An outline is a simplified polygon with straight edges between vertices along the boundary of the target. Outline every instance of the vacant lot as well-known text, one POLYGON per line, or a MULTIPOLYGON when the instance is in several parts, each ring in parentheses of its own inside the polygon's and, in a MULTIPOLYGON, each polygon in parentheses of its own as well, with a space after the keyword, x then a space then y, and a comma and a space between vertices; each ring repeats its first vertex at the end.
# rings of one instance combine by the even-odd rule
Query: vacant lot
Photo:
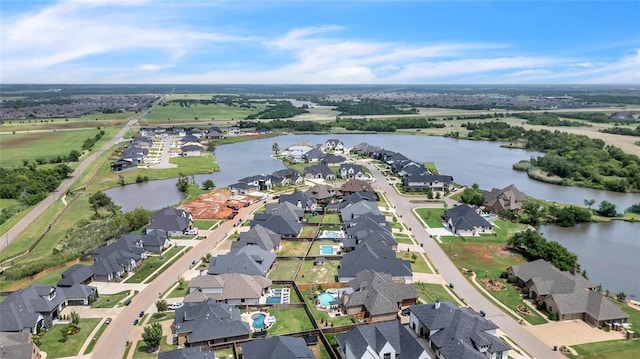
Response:
POLYGON ((310 284, 311 283, 322 283, 337 282, 337 269, 340 263, 338 260, 329 260, 325 261, 324 265, 314 265, 314 261, 309 260, 304 261, 301 269, 296 279, 296 283, 310 284))
POLYGON ((249 115, 260 111, 267 106, 264 104, 255 104, 250 108, 234 106, 229 106, 225 104, 193 104, 188 107, 180 107, 179 103, 172 102, 167 104, 166 106, 162 105, 157 107, 148 114, 146 119, 150 121, 164 121, 197 120, 205 121, 218 120, 240 120, 244 119, 249 115))
MULTIPOLYGON (((100 131, 96 129, 84 130, 26 133, 6 134, 0 135, 0 162, 0 166, 5 166, 22 165, 22 160, 34 161, 39 158, 47 160, 59 156, 67 156, 73 149, 82 153, 82 146, 85 140, 92 138, 100 131)), ((100 141, 95 144, 93 148, 96 149, 115 135, 115 129, 105 129, 105 134, 100 141)))
POLYGON ((272 280, 294 280, 295 274, 300 264, 300 260, 283 260, 277 259, 273 266, 271 271, 267 277, 272 280))
POLYGON ((281 240, 281 248, 276 255, 284 257, 301 257, 305 256, 311 245, 311 241, 297 240, 281 240))
POLYGON ((425 223, 431 228, 443 228, 442 220, 442 216, 446 210, 438 208, 419 208, 415 211, 425 223))

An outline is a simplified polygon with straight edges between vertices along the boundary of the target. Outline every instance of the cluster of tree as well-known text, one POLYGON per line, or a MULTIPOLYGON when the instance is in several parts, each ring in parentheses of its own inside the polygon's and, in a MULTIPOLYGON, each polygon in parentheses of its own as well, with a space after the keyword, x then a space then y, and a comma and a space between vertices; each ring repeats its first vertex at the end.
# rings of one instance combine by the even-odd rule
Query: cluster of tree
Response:
POLYGON ((5 207, 0 210, 0 225, 4 223, 10 218, 24 209, 25 205, 23 204, 18 203, 18 204, 9 205, 5 207))
POLYGON ((252 102, 245 97, 235 96, 214 96, 209 99, 193 99, 171 100, 162 103, 163 108, 171 104, 175 104, 180 107, 183 108, 200 105, 212 105, 223 104, 232 107, 237 107, 250 108, 255 107, 252 102))
POLYGON ((7 199, 16 199, 27 205, 32 205, 37 203, 46 198, 48 194, 56 189, 65 178, 72 172, 71 168, 64 164, 60 164, 52 168, 44 169, 38 169, 34 167, 36 166, 7 168, 0 167, 0 198, 7 199))
POLYGON ((586 136, 546 130, 536 131, 531 130, 525 131, 521 126, 511 126, 505 123, 495 121, 484 123, 468 123, 464 125, 469 131, 469 138, 514 141, 518 139, 524 139, 526 143, 525 148, 531 150, 545 152, 545 155, 532 159, 531 164, 550 174, 578 182, 588 187, 612 190, 622 192, 640 190, 640 158, 635 155, 628 154, 616 147, 607 145, 600 139, 592 139, 586 136))
POLYGON ((529 199, 523 206, 523 215, 520 219, 521 222, 537 227, 542 222, 550 221, 565 227, 570 227, 580 223, 589 222, 591 219, 591 210, 575 206, 560 206, 556 205, 546 206, 541 205, 538 201, 529 199))
MULTIPOLYGON (((455 120, 466 120, 483 119, 487 119, 505 117, 505 114, 501 113, 495 113, 493 114, 481 114, 475 115, 461 116, 457 116, 456 115, 455 120)), ((455 118, 451 117, 447 117, 446 119, 448 120, 452 120, 455 118)))
POLYGON ((640 126, 638 126, 634 129, 632 129, 624 127, 615 127, 603 129, 600 131, 607 133, 624 135, 629 136, 640 136, 640 126))
POLYGON ((596 213, 601 216, 608 217, 614 217, 618 215, 616 207, 616 205, 608 201, 604 200, 600 203, 598 210, 597 208, 596 213))
POLYGON ((552 113, 545 112, 543 113, 518 113, 514 114, 516 117, 527 120, 527 124, 534 125, 539 125, 556 127, 565 126, 580 127, 591 126, 583 122, 568 120, 561 120, 557 115, 552 113))
POLYGON ((398 129, 409 129, 444 128, 447 126, 442 123, 436 123, 424 118, 403 118, 391 120, 354 119, 348 118, 338 118, 335 122, 338 127, 343 127, 347 130, 352 131, 383 132, 394 132, 398 129))
POLYGON ((106 131, 102 130, 101 131, 94 136, 94 137, 86 139, 83 144, 82 149, 85 150, 91 150, 97 141, 98 141, 104 136, 105 132, 106 131))
POLYGON ((298 115, 310 112, 306 108, 302 108, 293 106, 290 101, 278 101, 273 104, 271 104, 265 109, 257 113, 248 115, 246 118, 247 120, 258 119, 274 119, 291 118, 298 115))
POLYGON ((640 214, 640 203, 637 203, 633 205, 625 210, 625 212, 629 213, 640 214))
POLYGON ((569 271, 577 266, 577 256, 573 253, 569 251, 563 246, 557 242, 553 241, 548 241, 537 232, 531 230, 527 230, 516 233, 508 239, 508 244, 519 250, 530 260, 544 259, 549 262, 562 271, 569 271))
POLYGON ((597 123, 601 123, 616 122, 616 120, 609 115, 605 113, 599 112, 579 112, 575 113, 563 113, 563 117, 584 120, 588 122, 597 123))
POLYGON ((266 122, 256 121, 257 122, 249 121, 240 121, 237 125, 241 128, 259 128, 257 127, 265 128, 269 130, 282 129, 287 129, 295 131, 308 132, 322 132, 331 130, 331 125, 314 121, 303 121, 281 120, 275 120, 266 122))
POLYGON ((475 182, 472 187, 468 187, 464 189, 460 197, 461 202, 473 205, 481 206, 484 202, 484 198, 483 191, 479 189, 479 185, 475 182))
POLYGON ((333 109, 338 111, 343 115, 350 115, 354 116, 359 115, 387 115, 410 114, 417 114, 418 110, 415 108, 404 109, 400 108, 396 104, 374 99, 363 99, 362 101, 356 102, 345 100, 337 103, 333 102, 331 105, 337 106, 333 109))
POLYGON ((176 183, 176 187, 177 187, 179 191, 186 193, 191 183, 193 183, 192 179, 191 179, 187 176, 180 174, 180 176, 177 181, 176 183))
POLYGON ((48 98, 42 99, 22 98, 24 99, 8 100, 3 101, 2 106, 4 108, 18 109, 21 108, 37 106, 46 105, 66 105, 71 104, 74 102, 72 99, 60 98, 48 98))
MULTIPOLYGON (((76 150, 71 150, 67 156, 58 155, 48 159, 43 157, 39 157, 34 160, 35 164, 38 165, 51 164, 55 164, 67 162, 77 162, 81 156, 80 152, 76 150)), ((23 158, 23 164, 26 166, 30 166, 29 161, 23 158)))

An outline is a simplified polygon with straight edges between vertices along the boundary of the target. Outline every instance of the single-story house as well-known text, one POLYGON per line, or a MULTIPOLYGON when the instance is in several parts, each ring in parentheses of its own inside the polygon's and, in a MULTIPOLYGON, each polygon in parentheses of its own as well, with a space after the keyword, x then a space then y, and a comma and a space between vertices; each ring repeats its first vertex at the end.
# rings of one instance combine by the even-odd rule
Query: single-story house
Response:
POLYGON ((281 336, 276 336, 272 337, 256 339, 242 344, 242 355, 243 359, 268 359, 272 358, 283 359, 316 359, 313 353, 308 347, 305 340, 299 337, 281 336))
POLYGON ((304 168, 304 175, 306 178, 310 178, 330 180, 334 180, 337 178, 334 172, 325 164, 320 164, 316 165, 309 166, 304 168))
POLYGON ((282 203, 288 202, 300 208, 307 212, 310 212, 316 209, 317 201, 313 197, 306 193, 298 191, 291 194, 285 195, 281 195, 277 202, 282 203))
POLYGON ((340 177, 343 179, 355 179, 362 180, 366 178, 365 174, 361 165, 357 165, 349 163, 341 164, 339 170, 340 177))
POLYGON ((388 359, 395 358, 418 359, 431 359, 427 352, 398 320, 357 326, 349 332, 337 335, 338 350, 342 358, 347 359, 388 359))
POLYGON ((236 305, 251 305, 260 304, 260 300, 265 294, 269 292, 272 282, 261 275, 250 275, 234 273, 224 273, 219 275, 211 275, 207 274, 194 277, 189 283, 187 294, 184 299, 184 303, 195 302, 201 302, 210 299, 218 303, 224 303, 236 305))
POLYGON ((165 230, 169 236, 178 236, 182 235, 193 228, 192 223, 193 216, 189 212, 171 207, 168 207, 152 214, 151 222, 146 229, 148 231, 158 229, 165 230))
POLYGON ((175 318, 171 328, 176 340, 177 344, 191 347, 200 346, 209 346, 221 343, 249 339, 251 331, 248 323, 242 321, 239 310, 234 306, 222 303, 217 303, 212 300, 208 300, 198 303, 186 303, 175 311, 175 318))
POLYGON ((495 213, 510 212, 516 212, 520 211, 527 200, 527 196, 515 187, 516 186, 512 184, 502 189, 492 188, 492 191, 484 191, 484 207, 488 210, 495 213))
POLYGON ((257 224, 248 231, 240 233, 238 240, 233 242, 231 248, 232 249, 240 248, 246 246, 253 245, 257 246, 266 251, 271 252, 279 250, 281 242, 281 236, 269 229, 257 224))
POLYGON ((233 250, 227 253, 212 257, 209 264, 208 274, 217 275, 227 273, 233 273, 266 276, 271 269, 276 257, 275 255, 256 246, 247 246, 233 250))
POLYGON ((485 214, 480 208, 466 204, 460 204, 444 212, 444 220, 448 227, 453 233, 464 236, 470 236, 482 234, 493 233, 493 225, 481 216, 485 214))
POLYGON ((348 282, 356 278, 357 274, 364 270, 370 270, 390 274, 394 281, 402 281, 406 283, 412 283, 413 278, 413 274, 410 261, 397 258, 395 253, 392 249, 382 247, 374 248, 369 244, 365 243, 354 250, 345 254, 340 261, 340 266, 338 269, 338 281, 344 283, 348 282))

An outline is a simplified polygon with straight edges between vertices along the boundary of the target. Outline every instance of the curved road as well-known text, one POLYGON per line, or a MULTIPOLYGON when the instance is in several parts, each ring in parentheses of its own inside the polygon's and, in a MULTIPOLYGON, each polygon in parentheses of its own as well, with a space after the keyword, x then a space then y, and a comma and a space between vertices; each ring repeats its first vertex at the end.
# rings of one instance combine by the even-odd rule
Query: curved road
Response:
POLYGON ((241 222, 243 218, 262 205, 261 200, 248 207, 244 207, 239 210, 238 220, 227 221, 217 228, 198 244, 187 252, 136 295, 132 298, 132 302, 115 318, 100 337, 97 342, 91 356, 93 358, 123 358, 126 342, 129 338, 133 327, 133 321, 138 318, 139 311, 147 311, 155 302, 159 298, 159 294, 163 293, 179 279, 189 268, 190 263, 194 260, 198 262, 204 255, 214 248, 217 242, 221 240, 229 233, 235 229, 234 224, 241 222))
POLYGON ((99 149, 92 152, 89 156, 84 159, 67 179, 63 180, 57 189, 47 197, 39 203, 3 235, 0 241, 0 251, 7 247, 13 241, 47 209, 68 190, 71 186, 96 159, 103 153, 107 151, 123 137, 129 129, 136 125, 138 120, 142 118, 162 101, 166 96, 164 96, 154 102, 151 107, 137 115, 118 131, 116 135, 112 138, 99 149))
POLYGON ((519 324, 503 312, 494 304, 482 295, 461 273, 448 257, 444 251, 427 233, 422 224, 412 213, 412 209, 420 206, 409 202, 408 198, 398 193, 388 182, 381 172, 371 164, 357 159, 357 163, 365 166, 369 169, 376 181, 374 186, 384 191, 388 200, 402 216, 416 238, 424 249, 429 258, 442 276, 447 282, 455 284, 455 292, 469 305, 477 310, 484 310, 487 314, 487 318, 492 320, 504 332, 535 358, 559 358, 566 358, 558 352, 554 352, 551 348, 528 331, 525 326, 519 324))

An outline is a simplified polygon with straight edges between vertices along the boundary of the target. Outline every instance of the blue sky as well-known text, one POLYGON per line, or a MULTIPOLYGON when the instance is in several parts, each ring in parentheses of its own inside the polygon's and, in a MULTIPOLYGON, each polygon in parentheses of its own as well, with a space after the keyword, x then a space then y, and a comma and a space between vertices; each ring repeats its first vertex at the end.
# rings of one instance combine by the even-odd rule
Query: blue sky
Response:
POLYGON ((48 1, 0 0, 0 83, 218 83, 365 84, 640 84, 640 1, 296 1, 72 0, 48 1))

